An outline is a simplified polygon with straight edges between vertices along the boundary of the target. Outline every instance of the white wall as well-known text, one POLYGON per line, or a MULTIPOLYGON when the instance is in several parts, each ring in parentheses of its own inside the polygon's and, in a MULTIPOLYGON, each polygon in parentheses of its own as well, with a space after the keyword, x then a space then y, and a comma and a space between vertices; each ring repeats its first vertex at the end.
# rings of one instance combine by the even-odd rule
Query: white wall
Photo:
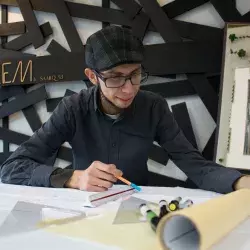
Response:
MULTIPOLYGON (((188 109, 194 131, 197 136, 196 137, 197 143, 200 150, 204 148, 215 127, 215 123, 206 109, 204 105, 198 96, 189 96, 191 97, 167 99, 168 103, 171 105, 186 101, 188 109)), ((184 14, 175 19, 222 28, 225 25, 223 21, 210 3, 208 3, 184 14)), ((36 54, 37 56, 47 55, 46 49, 52 38, 54 39, 67 49, 69 50, 69 47, 58 22, 54 14, 39 12, 35 12, 38 20, 39 24, 49 21, 51 24, 53 31, 53 36, 50 37, 45 45, 36 50, 32 47, 27 48, 24 52, 36 54)), ((67 82, 63 83, 51 83, 45 85, 50 98, 63 96, 66 89, 67 88, 77 92, 86 87, 82 82, 67 82)), ((73 18, 74 21, 83 43, 85 44, 87 37, 101 28, 101 23, 95 21, 73 18)), ((149 159, 149 167, 151 171, 184 180, 186 179, 186 175, 171 162, 166 167, 149 159)), ((33 134, 21 111, 10 116, 10 129, 19 132, 29 135, 33 134)), ((164 43, 163 39, 157 34, 154 32, 149 32, 145 37, 144 44, 164 43)), ((41 118, 42 122, 44 122, 52 115, 46 111, 45 102, 40 102, 35 106, 41 118)), ((9 7, 9 22, 14 22, 23 20, 18 8, 14 7, 9 7)), ((250 10, 250 0, 237 0, 237 6, 239 11, 243 14, 250 10)), ((101 0, 75 0, 74 2, 79 2, 94 5, 101 6, 101 0)), ((154 78, 150 78, 148 83, 156 83, 172 79, 154 78)), ((68 163, 60 160, 56 163, 58 166, 65 167, 68 163)), ((168 0, 157 0, 161 5, 172 1, 168 0)), ((11 145, 10 149, 13 151, 16 147, 16 145, 11 145)), ((186 78, 182 75, 177 78, 186 78)), ((117 8, 113 3, 112 8, 117 8)), ((9 38, 10 41, 14 36, 9 38)), ((0 151, 2 146, 0 143, 0 151)))

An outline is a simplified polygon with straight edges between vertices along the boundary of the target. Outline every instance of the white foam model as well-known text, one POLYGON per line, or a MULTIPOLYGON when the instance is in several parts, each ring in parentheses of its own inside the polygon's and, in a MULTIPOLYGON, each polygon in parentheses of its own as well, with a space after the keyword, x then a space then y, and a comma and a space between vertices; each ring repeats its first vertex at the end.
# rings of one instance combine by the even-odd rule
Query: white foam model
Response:
POLYGON ((225 31, 225 38, 223 59, 224 63, 222 73, 221 92, 218 121, 219 126, 217 129, 217 140, 215 161, 227 167, 240 168, 245 169, 250 167, 250 161, 243 154, 244 141, 242 137, 245 132, 246 112, 247 112, 246 108, 248 95, 248 85, 250 61, 250 38, 242 39, 238 39, 232 43, 228 37, 231 34, 235 34, 237 37, 242 36, 250 35, 250 25, 238 26, 240 25, 227 25, 225 31), (238 51, 243 48, 247 54, 247 56, 243 58, 238 57, 238 55, 230 53, 230 50, 238 51), (240 159, 245 161, 245 163, 241 162, 240 159), (239 158, 240 155, 243 156, 239 158))
POLYGON ((234 100, 232 104, 232 109, 231 113, 230 126, 231 133, 230 138, 229 151, 227 155, 227 165, 231 167, 237 168, 248 169, 250 168, 250 154, 244 154, 245 137, 247 126, 246 126, 248 118, 247 112, 249 103, 249 94, 250 68, 244 68, 242 69, 235 69, 235 81, 234 100))

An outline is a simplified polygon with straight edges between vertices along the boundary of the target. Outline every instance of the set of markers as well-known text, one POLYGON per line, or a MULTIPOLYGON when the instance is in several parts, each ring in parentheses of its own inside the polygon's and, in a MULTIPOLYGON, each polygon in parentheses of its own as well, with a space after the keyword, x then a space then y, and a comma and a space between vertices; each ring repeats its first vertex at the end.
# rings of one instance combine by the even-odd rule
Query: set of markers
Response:
POLYGON ((160 211, 159 216, 148 207, 147 204, 141 204, 139 208, 141 213, 147 220, 150 224, 152 229, 155 231, 159 222, 162 218, 163 217, 169 213, 172 212, 189 207, 193 205, 193 201, 189 199, 184 202, 181 203, 182 198, 181 197, 177 197, 170 202, 169 203, 165 200, 161 200, 159 203, 160 211))

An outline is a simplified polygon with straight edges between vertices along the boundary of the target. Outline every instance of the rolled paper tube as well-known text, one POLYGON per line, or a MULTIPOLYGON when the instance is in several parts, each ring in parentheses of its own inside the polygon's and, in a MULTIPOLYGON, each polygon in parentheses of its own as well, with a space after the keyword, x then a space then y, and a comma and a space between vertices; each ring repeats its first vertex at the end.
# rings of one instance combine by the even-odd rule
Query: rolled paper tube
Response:
POLYGON ((203 203, 194 205, 190 207, 170 213, 163 217, 158 224, 156 233, 158 238, 161 249, 168 250, 194 249, 205 250, 209 249, 213 245, 217 243, 221 240, 237 226, 250 216, 250 189, 242 189, 228 194, 217 197, 203 203))

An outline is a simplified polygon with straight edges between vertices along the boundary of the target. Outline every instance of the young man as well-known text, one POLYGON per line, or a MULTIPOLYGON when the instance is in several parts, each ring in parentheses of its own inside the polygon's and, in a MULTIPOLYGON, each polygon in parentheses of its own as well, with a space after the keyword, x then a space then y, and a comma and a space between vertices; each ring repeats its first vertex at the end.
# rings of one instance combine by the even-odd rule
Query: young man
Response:
POLYGON ((121 175, 138 185, 147 185, 149 172, 147 166, 148 154, 153 141, 157 141, 176 164, 200 189, 210 190, 222 193, 227 193, 237 189, 250 186, 249 177, 243 175, 236 170, 226 168, 210 161, 205 160, 202 156, 186 139, 175 121, 166 101, 161 97, 153 93, 140 90, 140 84, 148 78, 142 66, 143 56, 143 44, 131 34, 130 30, 115 26, 110 26, 99 31, 90 36, 86 43, 86 65, 85 74, 95 86, 63 99, 49 119, 29 140, 25 142, 2 164, 1 179, 3 183, 50 187, 65 187, 91 191, 104 191, 111 187, 117 180, 115 176, 121 175), (57 151, 66 140, 72 145, 73 159, 73 169, 62 169, 53 167, 57 151))

